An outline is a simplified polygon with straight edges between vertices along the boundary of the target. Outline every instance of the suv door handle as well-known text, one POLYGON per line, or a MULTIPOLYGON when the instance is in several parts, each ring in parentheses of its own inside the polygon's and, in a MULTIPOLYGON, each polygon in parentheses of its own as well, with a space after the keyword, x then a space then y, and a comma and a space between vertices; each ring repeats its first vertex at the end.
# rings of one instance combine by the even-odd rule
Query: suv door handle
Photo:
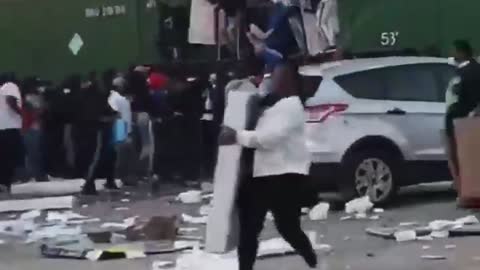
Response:
POLYGON ((406 111, 403 110, 398 108, 394 108, 394 109, 387 111, 387 114, 392 115, 405 115, 407 114, 406 111))

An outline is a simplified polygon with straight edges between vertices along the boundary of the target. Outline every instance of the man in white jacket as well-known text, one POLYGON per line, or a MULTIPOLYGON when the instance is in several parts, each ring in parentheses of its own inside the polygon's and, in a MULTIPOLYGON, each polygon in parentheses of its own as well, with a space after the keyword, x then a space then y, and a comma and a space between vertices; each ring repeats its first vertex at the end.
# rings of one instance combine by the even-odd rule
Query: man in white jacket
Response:
POLYGON ((315 268, 317 264, 317 257, 308 238, 302 230, 300 225, 301 207, 302 187, 307 179, 311 162, 306 145, 305 122, 303 105, 298 93, 298 81, 295 69, 285 63, 276 67, 272 77, 272 94, 277 96, 277 99, 271 102, 271 106, 262 113, 254 130, 234 130, 225 126, 220 137, 220 144, 238 144, 254 150, 253 175, 241 183, 239 194, 239 202, 240 234, 238 251, 240 270, 252 270, 255 262, 259 243, 258 238, 262 230, 265 217, 269 209, 273 214, 278 231, 304 259, 310 268, 315 268))

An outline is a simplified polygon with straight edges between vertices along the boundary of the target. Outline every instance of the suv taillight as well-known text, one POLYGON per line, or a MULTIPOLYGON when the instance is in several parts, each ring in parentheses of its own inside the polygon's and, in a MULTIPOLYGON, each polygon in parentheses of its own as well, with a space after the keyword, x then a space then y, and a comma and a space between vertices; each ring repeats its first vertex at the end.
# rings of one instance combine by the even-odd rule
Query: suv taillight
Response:
POLYGON ((312 106, 306 107, 307 118, 307 122, 310 123, 320 123, 324 122, 330 117, 347 110, 349 106, 348 104, 320 104, 322 105, 312 106))

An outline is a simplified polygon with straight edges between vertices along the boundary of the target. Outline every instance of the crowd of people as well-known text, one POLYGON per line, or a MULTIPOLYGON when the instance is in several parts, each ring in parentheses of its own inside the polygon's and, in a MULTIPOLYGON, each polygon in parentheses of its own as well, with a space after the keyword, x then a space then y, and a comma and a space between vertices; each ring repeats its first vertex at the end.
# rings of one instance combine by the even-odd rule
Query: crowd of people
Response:
POLYGON ((103 73, 100 80, 94 71, 83 78, 78 75, 72 75, 57 86, 33 77, 18 81, 14 74, 3 74, 0 78, 0 155, 1 166, 0 175, 2 191, 9 192, 13 183, 19 180, 48 181, 51 177, 62 178, 82 178, 87 180, 82 192, 87 195, 96 195, 95 179, 107 179, 105 186, 109 189, 118 189, 115 179, 121 179, 124 185, 136 185, 139 180, 146 179, 162 180, 194 185, 202 178, 212 177, 216 153, 215 133, 219 129, 218 116, 213 117, 213 105, 218 103, 213 94, 212 78, 205 76, 187 78, 174 73, 153 68, 138 66, 124 73, 110 70, 103 73), (119 133, 124 133, 124 138, 118 138, 119 133))

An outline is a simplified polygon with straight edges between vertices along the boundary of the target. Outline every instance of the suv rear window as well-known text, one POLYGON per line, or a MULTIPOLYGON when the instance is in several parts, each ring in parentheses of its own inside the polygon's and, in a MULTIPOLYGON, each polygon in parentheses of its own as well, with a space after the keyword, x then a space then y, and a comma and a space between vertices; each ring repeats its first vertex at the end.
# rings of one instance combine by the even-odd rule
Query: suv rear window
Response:
POLYGON ((335 80, 343 89, 356 98, 384 100, 410 101, 440 102, 444 101, 446 83, 452 78, 451 67, 445 64, 415 64, 413 65, 407 65, 377 69, 350 74, 337 77, 335 80))
POLYGON ((351 95, 357 98, 374 99, 382 100, 386 98, 386 89, 383 78, 385 72, 384 69, 375 69, 377 70, 372 70, 355 73, 336 77, 335 80, 341 87, 351 95))

